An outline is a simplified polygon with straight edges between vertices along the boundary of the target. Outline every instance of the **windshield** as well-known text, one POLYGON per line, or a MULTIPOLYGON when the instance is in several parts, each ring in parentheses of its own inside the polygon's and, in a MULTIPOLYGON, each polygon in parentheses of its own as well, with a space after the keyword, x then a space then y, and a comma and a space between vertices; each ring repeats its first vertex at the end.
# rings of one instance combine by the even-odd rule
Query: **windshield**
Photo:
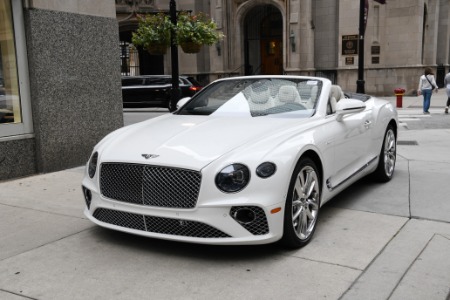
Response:
POLYGON ((277 78, 239 78, 241 79, 219 81, 210 85, 197 95, 187 104, 178 111, 177 114, 186 115, 237 116, 255 117, 264 116, 282 116, 309 117, 313 115, 315 110, 317 100, 319 97, 322 86, 322 81, 316 79, 294 78, 281 79, 277 78))

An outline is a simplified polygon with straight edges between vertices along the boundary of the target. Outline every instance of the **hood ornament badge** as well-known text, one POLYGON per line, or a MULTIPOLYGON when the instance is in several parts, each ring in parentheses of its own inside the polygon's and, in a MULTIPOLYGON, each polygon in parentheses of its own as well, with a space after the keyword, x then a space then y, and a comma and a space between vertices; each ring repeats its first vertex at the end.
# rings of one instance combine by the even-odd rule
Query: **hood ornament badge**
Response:
POLYGON ((142 154, 142 158, 143 157, 146 159, 155 158, 159 157, 159 155, 153 154, 142 154))

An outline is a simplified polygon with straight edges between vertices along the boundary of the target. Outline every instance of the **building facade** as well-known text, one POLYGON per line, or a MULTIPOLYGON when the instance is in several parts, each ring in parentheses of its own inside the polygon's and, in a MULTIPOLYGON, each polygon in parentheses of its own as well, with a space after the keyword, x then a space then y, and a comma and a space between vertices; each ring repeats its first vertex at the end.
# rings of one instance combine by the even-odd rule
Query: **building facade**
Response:
MULTIPOLYGON (((226 76, 261 74, 287 74, 314 75, 327 77, 347 90, 356 91, 357 72, 358 66, 359 1, 351 0, 221 0, 199 1, 177 1, 177 9, 195 12, 206 12, 213 18, 225 35, 224 40, 214 46, 206 47, 197 55, 185 54, 179 51, 180 73, 198 76, 200 80, 209 81, 226 76)), ((431 66, 437 73, 438 83, 450 66, 450 0, 387 0, 385 5, 372 0, 368 0, 368 14, 365 32, 364 55, 364 75, 366 93, 381 95, 392 95, 394 88, 401 87, 412 93, 416 90, 419 76, 425 66, 431 66)), ((116 9, 121 41, 125 54, 130 46, 131 32, 137 28, 137 16, 149 13, 169 11, 169 0, 116 0, 116 9)), ((123 64, 122 75, 170 73, 170 54, 159 57, 140 53, 141 59, 134 59, 131 63, 134 68, 134 74, 123 64)), ((146 52, 139 49, 131 49, 136 52, 146 52)), ((121 55, 124 61, 129 60, 125 55, 121 55)))
POLYGON ((119 39, 114 0, 87 1, 79 0, 48 1, 42 0, 0 0, 0 181, 37 173, 55 171, 80 165, 87 161, 94 145, 105 135, 116 128, 123 126, 122 103, 120 81, 120 63, 117 44, 119 39))
MULTIPOLYGON (((168 12, 170 0, 65 0, 57 1, 35 0, 0 0, 0 181, 37 173, 55 171, 83 164, 88 158, 93 146, 105 135, 123 124, 120 76, 143 74, 171 74, 171 55, 153 56, 131 44, 131 35, 138 25, 138 16, 150 13, 168 12)), ((180 74, 194 75, 204 84, 221 77, 260 74, 291 74, 325 76, 349 91, 356 91, 358 49, 355 44, 358 37, 359 0, 177 0, 177 9, 194 13, 205 12, 212 16, 226 37, 214 46, 203 47, 199 54, 186 54, 179 50, 180 74)), ((368 15, 365 33, 364 70, 366 93, 391 96, 396 87, 403 87, 411 94, 416 90, 419 76, 427 65, 436 71, 438 85, 442 83, 450 62, 450 0, 388 0, 384 5, 372 0, 368 0, 368 15)))

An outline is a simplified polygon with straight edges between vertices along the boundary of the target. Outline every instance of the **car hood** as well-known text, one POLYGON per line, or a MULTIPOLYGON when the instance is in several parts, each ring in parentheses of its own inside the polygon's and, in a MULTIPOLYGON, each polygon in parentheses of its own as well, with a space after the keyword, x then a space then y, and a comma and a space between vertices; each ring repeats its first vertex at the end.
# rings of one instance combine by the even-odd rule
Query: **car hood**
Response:
POLYGON ((279 133, 282 128, 305 122, 305 119, 288 119, 268 117, 247 118, 243 117, 216 117, 173 115, 166 115, 123 128, 119 134, 113 135, 99 146, 100 158, 101 162, 116 162, 143 163, 157 165, 173 166, 199 170, 221 156, 235 149, 258 141, 273 134, 279 133))

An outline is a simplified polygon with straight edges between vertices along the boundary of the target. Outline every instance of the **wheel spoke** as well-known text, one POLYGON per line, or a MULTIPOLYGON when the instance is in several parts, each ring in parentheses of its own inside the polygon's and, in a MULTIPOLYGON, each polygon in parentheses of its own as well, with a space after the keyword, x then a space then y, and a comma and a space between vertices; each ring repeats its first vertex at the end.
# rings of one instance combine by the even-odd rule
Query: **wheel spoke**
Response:
POLYGON ((300 215, 301 213, 302 215, 303 209, 304 211, 303 207, 299 207, 299 209, 294 213, 293 214, 293 219, 292 217, 294 224, 297 219, 298 221, 298 219, 300 215))
POLYGON ((307 190, 306 197, 309 198, 313 192, 315 188, 316 182, 315 180, 311 180, 308 187, 307 186, 307 190))
POLYGON ((301 227, 300 233, 304 235, 306 237, 308 234, 308 220, 306 211, 304 210, 302 214, 301 215, 301 224, 300 229, 301 227))
POLYGON ((301 206, 302 202, 301 203, 301 199, 295 199, 297 200, 293 200, 292 206, 294 207, 292 208, 296 208, 300 206, 301 206))
POLYGON ((301 211, 303 212, 299 215, 298 223, 297 221, 297 226, 295 229, 295 230, 297 234, 300 238, 305 238, 305 237, 307 230, 307 224, 306 215, 305 211, 301 211))
POLYGON ((308 199, 307 204, 311 207, 312 207, 313 210, 317 210, 318 209, 318 205, 315 198, 310 198, 312 199, 308 199))
POLYGON ((302 197, 304 193, 303 188, 304 190, 304 186, 301 182, 301 179, 299 178, 297 179, 300 179, 295 181, 294 189, 294 193, 296 193, 298 198, 300 198, 302 197))

